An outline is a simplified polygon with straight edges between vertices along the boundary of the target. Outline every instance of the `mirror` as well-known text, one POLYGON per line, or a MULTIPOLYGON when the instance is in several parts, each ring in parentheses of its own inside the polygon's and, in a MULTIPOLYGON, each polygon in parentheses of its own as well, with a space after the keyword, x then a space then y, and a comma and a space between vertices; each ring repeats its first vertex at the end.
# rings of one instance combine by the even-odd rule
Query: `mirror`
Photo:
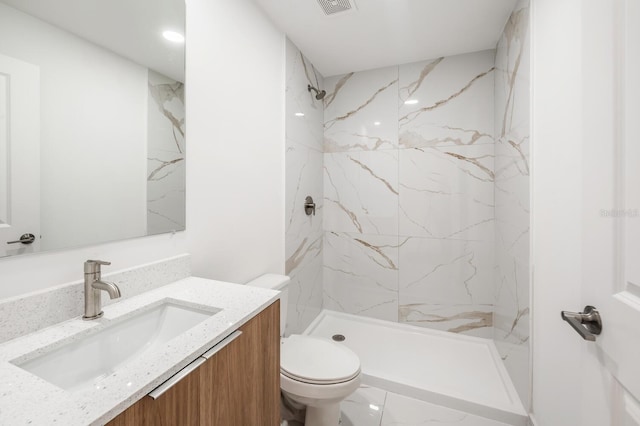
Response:
POLYGON ((88 245, 185 229, 185 140, 184 61, 185 6, 182 0, 0 0, 0 257, 88 245))

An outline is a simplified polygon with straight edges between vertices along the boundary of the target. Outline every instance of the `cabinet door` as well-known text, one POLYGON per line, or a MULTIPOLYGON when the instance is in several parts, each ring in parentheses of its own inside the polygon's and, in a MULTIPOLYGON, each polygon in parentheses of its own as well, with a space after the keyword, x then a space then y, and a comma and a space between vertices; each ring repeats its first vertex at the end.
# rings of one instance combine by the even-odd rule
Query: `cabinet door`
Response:
POLYGON ((155 400, 148 396, 144 397, 108 423, 108 426, 198 426, 200 422, 199 400, 200 388, 200 376, 201 368, 197 368, 155 400))
POLYGON ((280 417, 279 365, 280 367, 279 301, 276 301, 240 328, 243 333, 155 400, 146 396, 123 412, 106 425, 111 426, 278 426, 280 417))
POLYGON ((279 368, 280 364, 279 351, 279 301, 277 301, 240 328, 242 335, 224 348, 201 366, 200 421, 202 426, 278 426, 280 418, 279 368))

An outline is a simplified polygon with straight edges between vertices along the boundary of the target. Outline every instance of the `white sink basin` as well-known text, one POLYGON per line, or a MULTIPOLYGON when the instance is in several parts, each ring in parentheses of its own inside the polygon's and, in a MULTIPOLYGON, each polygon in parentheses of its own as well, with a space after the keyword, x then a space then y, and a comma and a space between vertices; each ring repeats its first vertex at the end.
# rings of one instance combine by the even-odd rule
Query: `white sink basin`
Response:
POLYGON ((91 385, 97 379, 115 372, 123 364, 142 357, 149 353, 163 350, 163 346, 170 340, 216 314, 220 309, 201 309, 185 306, 172 301, 165 301, 159 305, 111 326, 38 357, 20 364, 19 367, 63 389, 72 391, 91 385))

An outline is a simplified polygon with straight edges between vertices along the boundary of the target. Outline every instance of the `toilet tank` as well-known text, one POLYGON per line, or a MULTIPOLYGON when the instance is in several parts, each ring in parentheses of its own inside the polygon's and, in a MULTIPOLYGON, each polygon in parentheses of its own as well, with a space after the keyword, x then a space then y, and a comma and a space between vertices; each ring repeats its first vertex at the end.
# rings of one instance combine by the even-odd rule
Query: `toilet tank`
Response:
POLYGON ((288 287, 290 280, 289 276, 274 274, 265 274, 253 280, 246 283, 246 285, 257 287, 266 288, 279 291, 281 292, 280 299, 280 336, 284 338, 287 317, 288 295, 288 287))

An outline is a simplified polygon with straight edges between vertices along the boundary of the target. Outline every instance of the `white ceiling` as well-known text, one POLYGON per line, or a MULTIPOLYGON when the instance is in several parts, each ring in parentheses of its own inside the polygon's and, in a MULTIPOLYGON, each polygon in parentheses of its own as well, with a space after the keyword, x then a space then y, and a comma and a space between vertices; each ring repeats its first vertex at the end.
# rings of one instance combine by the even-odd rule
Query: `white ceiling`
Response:
POLYGON ((81 37, 179 81, 184 81, 184 45, 172 43, 162 38, 162 31, 169 29, 185 34, 185 0, 9 0, 0 0, 6 4, 77 35, 81 37))
POLYGON ((495 48, 500 35, 509 16, 515 6, 516 0, 356 0, 357 11, 326 16, 316 0, 254 0, 325 77, 351 72, 413 62, 427 59, 495 48))

